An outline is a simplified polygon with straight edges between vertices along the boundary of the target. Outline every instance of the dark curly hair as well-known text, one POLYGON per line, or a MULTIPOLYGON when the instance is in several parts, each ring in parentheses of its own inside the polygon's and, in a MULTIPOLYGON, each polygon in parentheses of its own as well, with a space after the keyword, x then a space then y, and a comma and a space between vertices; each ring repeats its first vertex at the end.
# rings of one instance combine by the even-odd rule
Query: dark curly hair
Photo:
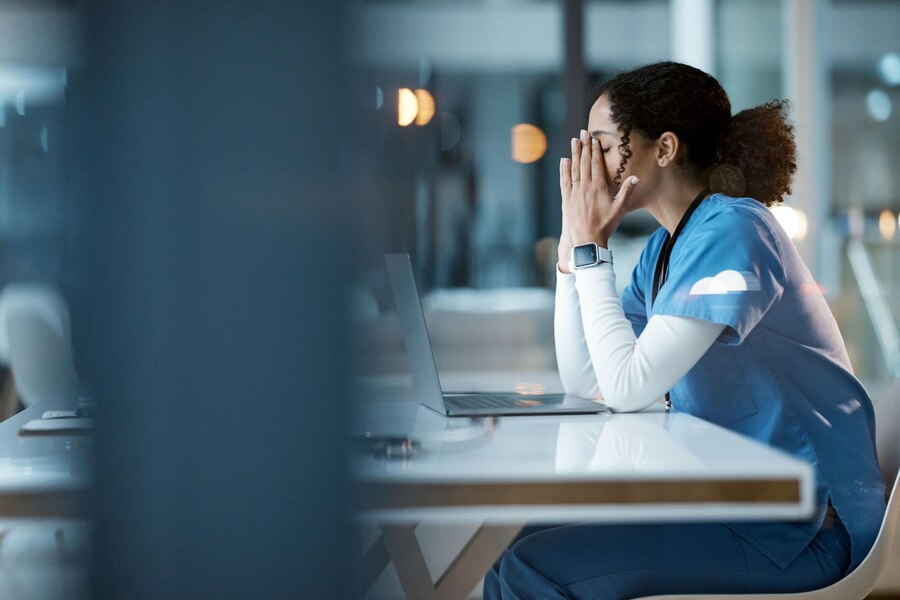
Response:
POLYGON ((611 118, 622 131, 619 147, 622 159, 614 177, 618 184, 632 153, 630 146, 632 132, 636 130, 652 141, 667 131, 675 133, 687 150, 676 159, 684 166, 695 170, 713 192, 723 192, 732 196, 747 195, 769 206, 782 201, 791 191, 791 178, 796 169, 796 149, 793 126, 787 121, 788 102, 779 99, 731 116, 731 106, 727 94, 714 77, 689 65, 673 62, 662 62, 644 66, 618 75, 597 88, 595 98, 605 95, 609 101, 611 118))

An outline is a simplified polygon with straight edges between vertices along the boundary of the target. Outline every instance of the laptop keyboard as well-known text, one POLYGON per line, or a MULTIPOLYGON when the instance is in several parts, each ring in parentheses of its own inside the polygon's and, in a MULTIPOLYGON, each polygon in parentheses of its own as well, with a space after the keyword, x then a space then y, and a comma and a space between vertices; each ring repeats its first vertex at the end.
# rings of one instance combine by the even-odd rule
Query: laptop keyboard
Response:
POLYGON ((503 396, 493 395, 479 395, 456 396, 445 396, 444 399, 446 403, 457 408, 466 409, 515 407, 521 406, 520 401, 529 399, 520 395, 503 396))

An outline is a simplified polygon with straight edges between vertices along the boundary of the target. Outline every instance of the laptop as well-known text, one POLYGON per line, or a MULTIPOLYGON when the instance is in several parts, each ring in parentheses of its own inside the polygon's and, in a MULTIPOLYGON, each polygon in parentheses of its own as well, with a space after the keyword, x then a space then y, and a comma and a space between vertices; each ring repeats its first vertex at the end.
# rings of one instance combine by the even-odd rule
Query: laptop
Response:
POLYGON ((483 393, 472 392, 458 393, 446 393, 442 391, 422 307, 416 286, 409 254, 385 254, 389 279, 412 373, 414 388, 423 400, 422 404, 444 415, 452 417, 539 414, 585 414, 610 412, 605 405, 568 394, 551 394, 483 393))

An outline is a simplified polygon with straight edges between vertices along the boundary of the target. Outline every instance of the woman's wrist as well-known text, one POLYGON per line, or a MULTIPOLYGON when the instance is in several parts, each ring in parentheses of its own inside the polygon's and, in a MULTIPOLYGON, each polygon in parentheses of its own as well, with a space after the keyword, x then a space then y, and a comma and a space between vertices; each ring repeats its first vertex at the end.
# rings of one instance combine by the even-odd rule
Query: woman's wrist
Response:
POLYGON ((570 249, 570 253, 572 248, 584 244, 588 244, 594 242, 599 246, 608 249, 608 242, 609 238, 606 236, 584 236, 577 239, 582 241, 574 242, 570 249))
POLYGON ((569 264, 571 259, 573 247, 569 244, 567 244, 558 246, 558 260, 557 267, 560 272, 566 274, 570 274, 569 264))

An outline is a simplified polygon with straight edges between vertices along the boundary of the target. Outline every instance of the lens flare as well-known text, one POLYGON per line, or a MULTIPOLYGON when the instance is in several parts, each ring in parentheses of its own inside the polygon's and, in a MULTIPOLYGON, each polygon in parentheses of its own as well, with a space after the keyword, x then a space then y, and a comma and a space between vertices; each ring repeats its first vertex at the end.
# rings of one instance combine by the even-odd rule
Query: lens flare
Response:
POLYGON ((886 209, 880 213, 878 222, 880 235, 885 240, 890 240, 894 238, 897 228, 897 222, 893 214, 890 210, 886 209))
POLYGON ((433 97, 426 89, 416 89, 415 94, 418 105, 418 111, 415 120, 416 126, 423 126, 430 122, 435 113, 435 102, 433 97))
POLYGON ((871 118, 878 122, 885 122, 890 118, 892 111, 892 103, 890 98, 883 90, 876 89, 869 92, 866 98, 866 104, 868 112, 871 118))
POLYGON ((523 123, 515 125, 512 129, 512 157, 514 161, 521 163, 532 163, 538 160, 545 154, 547 147, 547 141, 544 132, 539 128, 533 125, 523 123))
POLYGON ((418 100, 416 95, 410 88, 400 88, 398 91, 398 124, 401 126, 409 126, 416 118, 419 108, 418 100))
POLYGON ((802 211, 783 204, 772 207, 771 210, 778 221, 792 240, 803 240, 807 233, 808 223, 806 214, 802 211))

